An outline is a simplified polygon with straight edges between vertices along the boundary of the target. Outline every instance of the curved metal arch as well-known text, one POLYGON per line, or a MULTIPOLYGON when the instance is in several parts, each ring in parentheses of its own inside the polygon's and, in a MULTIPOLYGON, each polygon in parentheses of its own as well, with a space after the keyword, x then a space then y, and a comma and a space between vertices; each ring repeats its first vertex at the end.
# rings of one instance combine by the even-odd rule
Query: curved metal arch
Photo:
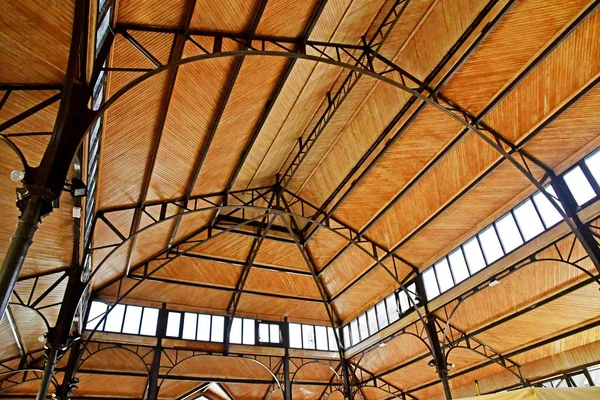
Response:
POLYGON ((46 317, 40 311, 35 308, 31 307, 33 306, 26 305, 19 303, 14 302, 10 302, 9 304, 14 306, 18 306, 30 309, 36 312, 43 320, 47 330, 47 333, 50 329, 50 325, 46 317))
POLYGON ((374 386, 370 386, 363 384, 364 385, 360 385, 355 389, 353 393, 354 395, 363 389, 375 389, 380 390, 392 396, 397 399, 404 400, 403 398, 392 392, 386 389, 374 386))
POLYGON ((0 138, 2 138, 7 144, 16 154, 19 158, 21 163, 22 164, 25 171, 26 171, 30 169, 30 167, 27 162, 26 158, 23 153, 20 149, 7 135, 0 133, 0 138))
MULTIPOLYGON (((296 52, 289 52, 262 50, 244 50, 240 51, 221 52, 188 57, 163 65, 143 74, 129 82, 112 95, 108 100, 103 103, 91 119, 88 128, 89 130, 93 124, 106 110, 131 89, 153 76, 173 68, 198 61, 227 57, 252 56, 271 56, 301 59, 323 63, 354 71, 391 85, 400 89, 430 105, 452 118, 477 135, 518 169, 550 202, 576 236, 583 241, 583 239, 579 233, 576 226, 570 219, 564 210, 559 205, 560 201, 548 193, 528 169, 522 165, 508 152, 500 145, 473 125, 422 93, 390 78, 358 66, 335 60, 296 52)), ((546 167, 546 172, 550 171, 546 167)))
MULTIPOLYGON (((589 271, 573 262, 565 260, 556 259, 548 258, 542 258, 538 259, 534 259, 519 266, 522 268, 523 267, 532 265, 537 263, 542 262, 548 261, 555 262, 559 265, 570 266, 575 268, 581 271, 587 275, 595 281, 600 287, 600 275, 594 275, 589 271)), ((584 259, 590 257, 586 256, 584 259)))
MULTIPOLYGON (((594 275, 589 271, 573 262, 562 259, 555 259, 546 257, 544 258, 535 258, 535 255, 528 257, 528 261, 518 265, 518 270, 528 266, 547 261, 555 262, 560 266, 568 266, 573 267, 583 272, 591 278, 600 286, 600 275, 594 275)), ((450 327, 450 323, 458 308, 470 297, 476 293, 474 291, 471 295, 459 299, 457 304, 448 316, 444 327, 442 339, 442 343, 445 343, 448 338, 448 331, 450 327)), ((589 257, 587 255, 584 259, 589 257)), ((539 251, 543 251, 545 248, 539 251)))
POLYGON ((141 361, 145 368, 148 376, 150 372, 147 365, 141 356, 131 349, 122 346, 114 345, 115 346, 101 348, 96 351, 92 353, 84 359, 80 359, 78 364, 76 368, 77 370, 83 366, 87 361, 100 353, 104 351, 111 350, 122 350, 127 351, 133 354, 141 361))
POLYGON ((330 396, 337 392, 339 392, 343 396, 344 394, 342 390, 338 388, 335 388, 337 389, 331 391, 331 392, 326 394, 325 399, 329 399, 330 396))
MULTIPOLYGON (((40 377, 35 377, 35 379, 24 380, 24 381, 8 386, 4 388, 0 389, 0 393, 4 392, 15 387, 34 381, 43 379, 40 377)), ((43 374, 44 370, 28 368, 29 369, 24 369, 0 373, 0 376, 4 375, 30 371, 33 372, 39 372, 43 374)), ((54 375, 51 378, 50 382, 54 387, 55 390, 60 386, 54 375)))
MULTIPOLYGON (((241 357, 237 356, 229 356, 209 354, 193 354, 180 360, 175 364, 171 366, 165 375, 165 377, 171 373, 174 368, 191 359, 203 357, 217 357, 248 361, 253 362, 257 364, 267 370, 277 384, 279 388, 283 393, 283 389, 279 380, 274 372, 270 369, 263 363, 253 358, 247 357, 243 355, 241 357)), ((164 376, 158 386, 160 393, 160 389, 165 380, 164 376)))
POLYGON ((415 333, 411 332, 407 332, 406 331, 402 332, 394 338, 398 338, 403 335, 413 336, 415 337, 424 344, 429 352, 433 353, 431 348, 427 341, 415 333))
POLYGON ((520 382, 524 384, 528 381, 520 374, 520 370, 517 364, 514 365, 519 369, 519 373, 515 372, 508 366, 501 362, 501 358, 496 360, 481 352, 463 345, 457 345, 451 347, 449 351, 448 350, 444 356, 447 363, 449 357, 451 353, 454 349, 464 349, 469 350, 499 365, 504 368, 512 374, 519 379, 520 382))
MULTIPOLYGON (((473 125, 437 102, 415 90, 382 75, 363 68, 339 61, 305 54, 288 52, 259 50, 236 51, 206 54, 190 57, 165 64, 134 79, 125 85, 105 102, 91 119, 88 129, 110 106, 131 89, 153 76, 170 69, 193 62, 224 57, 251 56, 270 56, 303 59, 332 65, 352 70, 396 87, 427 103, 457 121, 462 125, 476 134, 516 168, 535 186, 537 190, 547 198, 570 229, 581 242, 586 243, 584 239, 574 223, 560 205, 560 201, 548 193, 543 186, 533 175, 526 166, 521 165, 514 157, 501 146, 473 125)), ((402 290, 409 294, 403 284, 397 280, 391 271, 387 272, 399 283, 402 290)), ((424 318, 414 303, 414 308, 422 322, 424 318)), ((544 167, 545 172, 551 172, 548 168, 544 167)), ((430 339, 432 334, 426 330, 430 339)), ((410 303, 413 300, 408 296, 410 303)))
POLYGON ((319 360, 312 360, 308 362, 303 364, 293 373, 291 378, 290 379, 290 380, 293 384, 296 374, 305 366, 311 364, 320 364, 330 369, 338 379, 341 382, 342 379, 335 369, 330 366, 330 365, 326 364, 319 360))
POLYGON ((275 392, 280 391, 282 394, 282 398, 284 397, 283 394, 283 390, 279 387, 277 387, 272 390, 270 390, 265 399, 266 400, 270 400, 275 393, 275 392))

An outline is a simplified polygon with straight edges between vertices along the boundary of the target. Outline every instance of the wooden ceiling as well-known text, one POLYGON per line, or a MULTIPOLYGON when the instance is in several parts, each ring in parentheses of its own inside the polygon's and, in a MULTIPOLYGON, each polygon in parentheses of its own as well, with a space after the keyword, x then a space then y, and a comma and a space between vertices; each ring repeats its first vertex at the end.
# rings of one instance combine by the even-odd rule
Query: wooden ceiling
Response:
MULTIPOLYGON (((348 89, 349 69, 309 59, 247 54, 206 59, 166 70, 132 88, 105 110, 102 122, 93 232, 92 295, 105 300, 225 315, 242 317, 330 325, 324 301, 332 306, 341 327, 399 288, 398 282, 385 269, 394 269, 398 279, 411 279, 535 192, 534 185, 477 134, 436 107, 380 79, 363 74, 348 89), (284 181, 283 205, 304 218, 273 214, 268 229, 260 229, 263 213, 276 203, 273 188, 279 174, 284 181), (345 99, 330 113, 340 88, 345 99), (311 149, 299 153, 299 142, 311 149)), ((369 42, 378 52, 560 175, 600 145, 600 11, 597 0, 328 0, 161 0, 114 2, 110 50, 106 70, 106 100, 152 68, 208 52, 244 51, 251 37, 275 49, 277 39, 296 47, 311 41, 350 45, 358 58, 359 46, 369 42)), ((600 360, 600 302, 594 266, 566 225, 561 223, 429 303, 427 312, 450 327, 438 337, 447 347, 453 397, 476 395, 475 379, 485 393, 520 384, 510 365, 529 381, 600 360), (460 344, 466 335, 489 350, 485 357, 460 344), (578 260, 579 270, 563 261, 566 254, 578 260), (496 363, 500 358, 509 359, 509 368, 496 363), (501 284, 487 286, 501 274, 501 284)), ((39 164, 57 116, 68 57, 74 2, 62 0, 46 4, 30 1, 0 3, 0 125, 41 103, 45 106, 1 131, 19 147, 31 165, 39 164)), ((37 338, 56 321, 75 242, 72 216, 73 198, 65 191, 52 215, 43 220, 17 284, 10 318, 0 322, 0 373, 17 368, 22 351, 39 367, 42 345, 37 338)), ((417 399, 442 399, 443 391, 429 353, 418 334, 421 322, 414 311, 346 352, 367 400, 389 398, 399 390, 417 399), (366 378, 374 376, 389 386, 372 387, 366 378)), ((223 351, 206 344, 172 340, 164 353, 190 360, 169 366, 165 356, 159 398, 176 399, 214 381, 234 399, 281 398, 268 371, 243 357, 277 364, 283 355, 272 349, 239 345, 240 358, 204 354, 223 351)), ((142 398, 155 343, 147 339, 99 333, 80 374, 80 398, 142 398)), ((297 351, 298 382, 293 387, 293 398, 322 399, 340 364, 334 355, 297 351), (304 367, 304 357, 322 361, 304 367)), ((0 146, 0 206, 6 219, 0 230, 3 255, 19 215, 14 205, 15 184, 6 177, 21 164, 4 140, 0 146)), ((35 394, 38 375, 16 375, 23 383, 0 385, 0 399, 35 394)), ((600 213, 595 202, 580 212, 583 222, 594 224, 600 213)), ((211 399, 225 398, 218 387, 202 392, 211 399)), ((392 70, 384 76, 399 83, 404 76, 392 70)), ((531 175, 540 180, 545 171, 531 165, 531 175)))

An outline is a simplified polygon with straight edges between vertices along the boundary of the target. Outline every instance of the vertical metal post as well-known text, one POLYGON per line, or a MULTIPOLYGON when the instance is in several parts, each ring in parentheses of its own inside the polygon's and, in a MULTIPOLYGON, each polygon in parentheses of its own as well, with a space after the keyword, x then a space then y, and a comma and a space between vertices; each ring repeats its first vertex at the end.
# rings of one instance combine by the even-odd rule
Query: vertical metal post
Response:
POLYGON ((80 348, 81 341, 77 339, 71 346, 68 363, 64 374, 63 381, 60 387, 57 391, 57 396, 59 400, 67 400, 70 398, 72 386, 78 382, 75 377, 77 369, 77 365, 80 359, 80 348))
POLYGON ((33 237, 38 228, 38 225, 45 200, 40 196, 34 195, 29 200, 22 215, 17 224, 17 230, 12 238, 7 252, 0 268, 0 320, 2 320, 7 308, 17 280, 29 248, 33 242, 33 237))
POLYGON ((577 237, 587 253, 590 259, 600 273, 600 247, 588 225, 582 222, 577 213, 578 209, 578 205, 573 195, 567 185, 562 176, 558 176, 552 173, 550 174, 551 184, 555 191, 559 201, 563 205, 565 213, 571 218, 579 234, 577 237))
POLYGON ((425 310, 426 316, 425 328, 429 341, 430 349, 437 373, 441 381, 443 387, 445 398, 447 400, 451 400, 452 398, 448 376, 449 372, 446 359, 437 332, 434 316, 430 314, 422 274, 418 272, 415 280, 417 293, 425 310))
POLYGON ((87 287, 85 283, 81 282, 81 267, 72 265, 64 297, 55 326, 49 330, 47 337, 47 354, 45 367, 37 397, 38 400, 45 399, 47 395, 58 357, 62 351, 66 348, 70 336, 74 318, 78 310, 80 300, 84 291, 87 287))
POLYGON ((285 317, 282 329, 282 336, 284 348, 283 370, 284 376, 284 400, 292 400, 292 383, 290 380, 290 369, 289 346, 289 326, 287 317, 285 317))
POLYGON ((157 328, 157 340, 150 371, 148 381, 148 386, 146 400, 157 400, 158 396, 158 381, 160 368, 160 364, 162 352, 162 339, 166 336, 167 322, 167 312, 166 305, 165 302, 159 312, 157 328))
POLYGON ((44 371, 42 376, 40 386, 35 400, 46 400, 48 394, 54 371, 58 357, 59 346, 55 344, 49 344, 46 353, 46 357, 44 371))
POLYGON ((446 400, 451 400, 452 398, 448 377, 448 368, 446 360, 440 344, 435 325, 434 317, 433 319, 428 317, 426 326, 429 333, 429 341, 432 348, 433 358, 435 363, 436 371, 442 383, 446 400))

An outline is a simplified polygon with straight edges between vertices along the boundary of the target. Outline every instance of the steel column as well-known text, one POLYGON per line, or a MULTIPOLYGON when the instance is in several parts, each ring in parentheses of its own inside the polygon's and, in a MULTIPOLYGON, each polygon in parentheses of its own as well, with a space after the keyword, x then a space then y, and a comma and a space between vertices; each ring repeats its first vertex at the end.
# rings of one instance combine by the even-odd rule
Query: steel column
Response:
POLYGON ((38 224, 40 219, 45 200, 37 195, 33 195, 30 199, 27 204, 26 208, 18 222, 16 232, 12 238, 8 249, 0 269, 0 320, 3 319, 25 258, 29 248, 33 242, 33 237, 38 228, 38 224))
POLYGON ((56 364, 58 357, 58 350, 59 350, 57 345, 50 344, 50 345, 45 355, 45 365, 43 374, 41 379, 40 386, 35 400, 46 400, 52 380, 56 364))
POLYGON ((77 365, 79 361, 81 353, 80 350, 80 340, 78 340, 73 342, 70 350, 68 363, 64 374, 63 381, 61 385, 57 391, 57 398, 60 400, 67 400, 71 398, 73 386, 78 383, 78 379, 75 376, 77 369, 77 365))
POLYGON ((162 307, 159 312, 157 327, 157 341, 155 349, 148 379, 147 400, 157 400, 158 396, 159 387, 158 383, 159 377, 161 356, 162 352, 162 339, 166 336, 167 322, 167 313, 166 304, 163 303, 162 307))
POLYGON ((558 176, 553 173, 549 173, 551 184, 554 189, 560 203, 564 206, 566 215, 573 221, 576 229, 579 233, 577 237, 596 268, 600 273, 600 247, 593 233, 588 225, 583 223, 579 217, 577 212, 579 207, 571 191, 568 187, 564 179, 564 174, 559 176, 558 176))
POLYGON ((282 334, 284 349, 283 367, 284 381, 284 400, 292 400, 292 384, 290 380, 290 368, 289 345, 289 326, 287 317, 284 318, 284 323, 282 327, 282 334))

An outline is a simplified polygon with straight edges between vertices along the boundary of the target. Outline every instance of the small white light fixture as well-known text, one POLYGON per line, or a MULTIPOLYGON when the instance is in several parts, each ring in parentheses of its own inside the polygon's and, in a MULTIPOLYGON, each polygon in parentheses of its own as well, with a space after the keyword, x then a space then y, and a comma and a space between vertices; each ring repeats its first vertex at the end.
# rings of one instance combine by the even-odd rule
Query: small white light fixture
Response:
POLYGON ((499 284, 500 282, 497 280, 495 279, 489 283, 489 287, 493 287, 499 284))
POLYGON ((25 171, 21 170, 13 170, 10 174, 10 179, 15 182, 21 182, 25 177, 25 171))
POLYGON ((388 344, 385 342, 381 342, 379 345, 379 347, 384 347, 388 344))

